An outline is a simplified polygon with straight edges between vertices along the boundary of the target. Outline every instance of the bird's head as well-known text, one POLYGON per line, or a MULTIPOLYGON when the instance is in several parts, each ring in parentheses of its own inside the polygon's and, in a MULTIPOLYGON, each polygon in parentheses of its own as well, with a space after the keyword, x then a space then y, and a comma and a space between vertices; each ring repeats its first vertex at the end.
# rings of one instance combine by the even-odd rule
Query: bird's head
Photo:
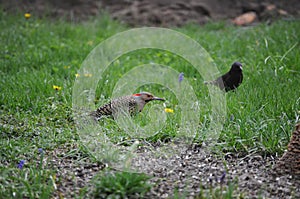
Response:
POLYGON ((152 94, 148 92, 139 92, 141 93, 133 94, 133 96, 135 100, 138 104, 138 110, 141 111, 142 111, 145 105, 146 104, 151 101, 156 100, 157 100, 165 101, 165 99, 157 97, 152 94))
POLYGON ((234 62, 231 67, 231 70, 234 71, 242 71, 243 70, 242 65, 240 62, 234 62))
POLYGON ((157 97, 152 94, 148 92, 141 92, 139 93, 133 94, 133 95, 135 99, 135 100, 140 101, 142 101, 146 103, 154 100, 158 100, 165 101, 165 99, 157 97))

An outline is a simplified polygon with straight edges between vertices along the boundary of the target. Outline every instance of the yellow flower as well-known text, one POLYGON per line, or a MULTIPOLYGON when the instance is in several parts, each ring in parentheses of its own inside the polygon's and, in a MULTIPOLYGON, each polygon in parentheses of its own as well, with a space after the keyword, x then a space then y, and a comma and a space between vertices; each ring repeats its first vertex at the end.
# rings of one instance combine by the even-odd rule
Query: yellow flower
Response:
POLYGON ((169 108, 165 108, 165 112, 170 113, 174 113, 174 110, 169 108))
POLYGON ((86 77, 92 77, 92 74, 88 73, 83 75, 86 77))
POLYGON ((86 43, 91 46, 93 45, 93 40, 92 42, 91 40, 86 43))
POLYGON ((80 74, 76 73, 78 74, 75 74, 76 79, 77 78, 80 77, 80 74))
POLYGON ((27 20, 28 19, 31 17, 31 14, 29 13, 25 13, 24 16, 27 20))
POLYGON ((62 89, 62 87, 54 85, 53 84, 53 89, 58 91, 62 89))
POLYGON ((64 69, 68 69, 72 66, 64 66, 64 69))

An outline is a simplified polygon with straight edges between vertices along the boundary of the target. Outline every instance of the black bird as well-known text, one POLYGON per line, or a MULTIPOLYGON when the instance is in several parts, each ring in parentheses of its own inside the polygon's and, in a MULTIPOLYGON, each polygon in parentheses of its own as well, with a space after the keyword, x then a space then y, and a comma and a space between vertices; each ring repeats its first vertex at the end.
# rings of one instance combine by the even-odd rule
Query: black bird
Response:
POLYGON ((233 90, 234 90, 241 84, 243 80, 242 65, 240 62, 234 62, 231 67, 230 71, 223 75, 217 78, 217 79, 213 81, 205 82, 205 84, 211 84, 217 86, 222 90, 224 90, 227 92, 233 90))

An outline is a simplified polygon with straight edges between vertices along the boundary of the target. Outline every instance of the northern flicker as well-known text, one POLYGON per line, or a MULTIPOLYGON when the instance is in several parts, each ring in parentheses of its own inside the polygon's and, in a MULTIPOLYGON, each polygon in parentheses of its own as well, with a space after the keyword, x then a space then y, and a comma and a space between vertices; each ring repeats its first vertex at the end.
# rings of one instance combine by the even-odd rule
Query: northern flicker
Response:
POLYGON ((230 71, 223 75, 219 77, 215 80, 213 81, 205 82, 205 84, 211 84, 217 86, 222 90, 224 90, 227 92, 231 90, 235 90, 242 82, 243 81, 242 64, 239 62, 234 62, 231 67, 230 71))
POLYGON ((95 111, 91 112, 91 116, 93 116, 95 120, 99 120, 100 119, 104 116, 112 116, 119 111, 127 111, 129 112, 131 116, 137 114, 137 113, 142 111, 145 105, 149 102, 155 100, 159 100, 164 101, 165 99, 157 97, 152 94, 148 92, 140 92, 142 93, 138 93, 131 95, 120 97, 112 100, 108 103, 100 107, 95 111))

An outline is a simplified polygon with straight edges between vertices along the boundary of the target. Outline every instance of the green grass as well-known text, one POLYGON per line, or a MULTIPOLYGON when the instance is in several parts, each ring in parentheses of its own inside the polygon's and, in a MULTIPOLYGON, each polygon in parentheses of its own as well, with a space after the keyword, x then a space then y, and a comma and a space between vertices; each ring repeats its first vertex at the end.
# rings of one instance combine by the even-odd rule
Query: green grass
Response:
MULTIPOLYGON (((72 117, 72 86, 78 69, 88 54, 98 43, 115 34, 128 28, 105 17, 84 23, 74 24, 62 21, 49 21, 33 17, 26 21, 22 15, 11 16, 0 11, 1 46, 0 61, 0 128, 1 136, 0 145, 1 179, 1 196, 8 198, 12 197, 12 192, 17 192, 18 196, 47 198, 47 193, 40 190, 49 190, 37 181, 35 176, 39 176, 49 187, 53 171, 49 168, 43 168, 37 169, 35 164, 37 149, 42 148, 46 151, 50 151, 61 145, 78 143, 78 139, 72 117), (22 158, 26 161, 24 170, 18 170, 16 166, 22 158), (58 91, 53 89, 53 84, 63 88, 58 91)), ((237 92, 226 93, 227 105, 227 113, 226 122, 219 138, 218 145, 227 151, 237 151, 247 153, 256 152, 266 154, 282 153, 289 141, 290 133, 300 116, 300 97, 299 93, 300 77, 300 50, 299 46, 300 30, 299 21, 278 21, 271 25, 262 24, 254 27, 236 27, 222 23, 211 23, 202 27, 191 25, 175 29, 196 40, 210 53, 221 73, 226 72, 234 61, 238 60, 244 64, 244 82, 237 92)), ((111 67, 104 74, 105 79, 110 81, 101 80, 97 92, 97 100, 101 102, 109 99, 115 84, 122 75, 135 66, 153 61, 170 66, 185 74, 185 80, 192 85, 201 103, 200 124, 204 124, 210 111, 210 103, 207 90, 200 75, 184 60, 168 52, 146 49, 124 55, 112 64, 123 65, 121 71, 111 67)), ((146 85, 136 90, 147 90, 159 96, 164 96, 168 101, 167 106, 175 110, 175 114, 168 114, 167 123, 160 133, 149 139, 153 141, 175 136, 180 118, 180 110, 174 94, 158 85, 146 85)), ((113 137, 115 142, 131 139, 130 135, 124 134, 113 121, 104 121, 110 131, 114 130, 113 137)), ((148 105, 145 112, 135 117, 135 121, 146 124, 148 105)))
POLYGON ((94 185, 93 198, 129 198, 139 194, 141 198, 147 191, 149 191, 152 185, 147 182, 151 177, 144 174, 135 173, 122 171, 123 172, 104 172, 98 176, 94 178, 94 185))
POLYGON ((16 165, 12 167, 1 167, 0 171, 1 175, 0 179, 1 185, 1 197, 6 198, 50 198, 54 189, 56 185, 55 178, 56 180, 56 174, 54 170, 48 168, 44 168, 43 164, 44 158, 44 152, 41 148, 33 154, 33 158, 27 162, 27 160, 22 160, 16 165))

